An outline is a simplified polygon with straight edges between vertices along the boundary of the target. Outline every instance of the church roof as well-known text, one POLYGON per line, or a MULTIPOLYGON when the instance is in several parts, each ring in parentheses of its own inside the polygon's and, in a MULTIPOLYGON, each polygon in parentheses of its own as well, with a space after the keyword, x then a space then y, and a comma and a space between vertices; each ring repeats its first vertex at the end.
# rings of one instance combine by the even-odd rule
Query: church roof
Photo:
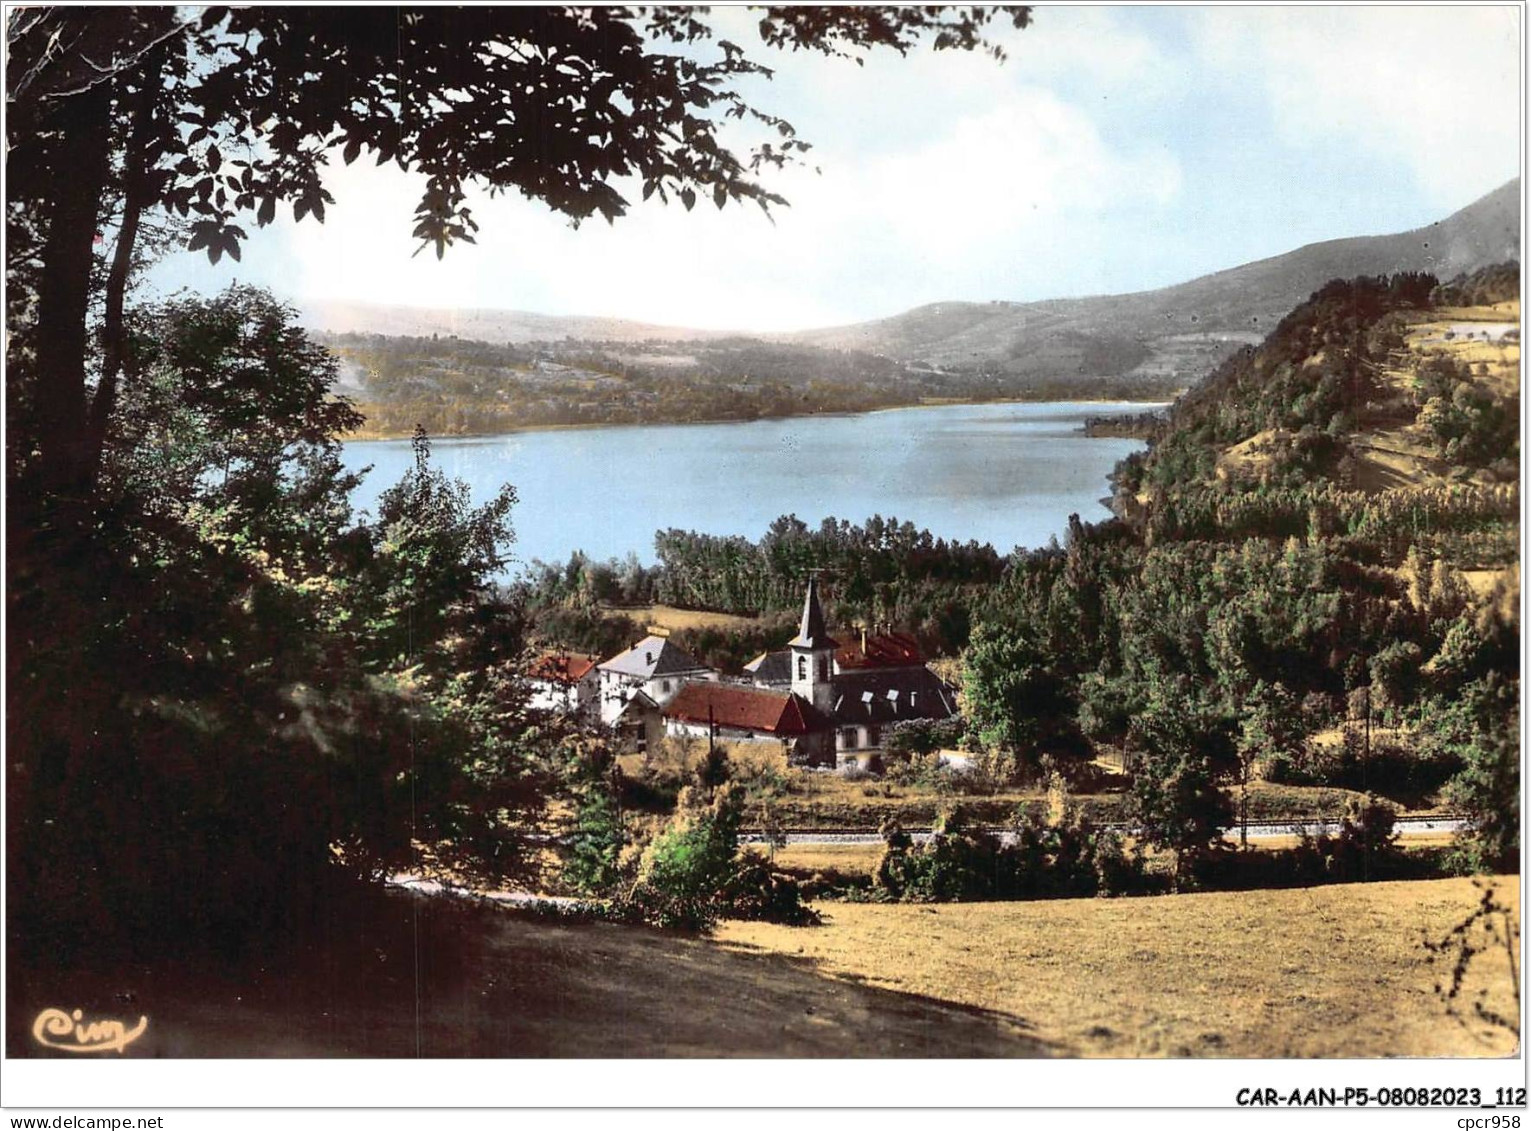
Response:
POLYGON ((945 719, 957 713, 955 694, 941 679, 924 666, 842 672, 833 679, 834 699, 832 711, 835 721, 842 724, 871 723, 882 725, 916 719, 945 719))
POLYGON ((650 679, 659 676, 711 670, 665 638, 651 635, 640 641, 628 650, 598 665, 600 670, 650 679))
POLYGON ((886 667, 921 666, 925 662, 917 642, 913 636, 898 631, 865 636, 866 638, 839 646, 834 657, 837 667, 842 671, 858 669, 886 667))
POLYGON ((789 684, 791 680, 791 653, 785 650, 763 653, 745 665, 743 669, 757 682, 789 684))
POLYGON ((815 649, 836 647, 837 642, 829 637, 825 625, 825 620, 818 596, 816 579, 810 576, 798 635, 789 642, 789 647, 815 649))
POLYGON ((831 721, 800 696, 787 692, 706 681, 686 683, 664 709, 663 716, 684 721, 785 736, 806 734, 827 729, 831 721))

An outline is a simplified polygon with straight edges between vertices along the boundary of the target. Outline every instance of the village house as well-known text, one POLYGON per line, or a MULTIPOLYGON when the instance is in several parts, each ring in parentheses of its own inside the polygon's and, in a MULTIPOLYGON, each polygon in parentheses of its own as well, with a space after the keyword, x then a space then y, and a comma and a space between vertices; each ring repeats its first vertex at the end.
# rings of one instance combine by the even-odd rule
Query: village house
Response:
POLYGON ((621 732, 641 750, 662 736, 664 726, 661 711, 687 681, 716 681, 720 673, 703 664, 663 636, 651 634, 627 650, 597 665, 599 720, 604 726, 621 732))
POLYGON ((528 705, 534 709, 575 716, 581 722, 594 723, 598 718, 598 702, 599 682, 595 656, 585 656, 564 652, 548 652, 537 657, 528 668, 526 677, 531 693, 528 705))

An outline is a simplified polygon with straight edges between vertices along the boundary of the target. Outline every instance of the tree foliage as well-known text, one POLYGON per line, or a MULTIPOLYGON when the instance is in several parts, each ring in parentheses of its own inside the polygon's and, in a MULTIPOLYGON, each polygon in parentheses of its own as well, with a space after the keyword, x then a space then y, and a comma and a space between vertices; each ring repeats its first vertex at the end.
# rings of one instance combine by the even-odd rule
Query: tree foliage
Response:
POLYGON ((65 932, 85 921, 96 933, 162 945, 168 934, 244 941, 295 928, 345 876, 372 879, 420 865, 416 843, 432 843, 439 862, 499 877, 517 872, 521 830, 539 802, 541 742, 528 723, 518 679, 520 619, 490 599, 490 580, 508 536, 509 493, 481 508, 431 467, 423 439, 414 472, 384 496, 376 522, 356 523, 347 500, 356 478, 341 469, 335 430, 352 417, 349 406, 326 395, 334 362, 293 328, 290 314, 263 293, 236 288, 213 300, 178 300, 134 317, 126 394, 116 405, 91 538, 60 557, 45 528, 12 543, 11 633, 27 663, 12 670, 10 812, 12 877, 31 924, 65 932))

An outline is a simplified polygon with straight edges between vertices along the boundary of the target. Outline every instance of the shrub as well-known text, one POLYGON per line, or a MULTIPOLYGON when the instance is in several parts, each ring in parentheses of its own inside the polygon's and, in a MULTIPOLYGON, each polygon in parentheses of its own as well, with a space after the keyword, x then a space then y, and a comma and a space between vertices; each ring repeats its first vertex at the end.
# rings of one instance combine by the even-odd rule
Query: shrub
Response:
POLYGON ((1067 805, 1057 785, 1050 814, 1018 810, 1006 844, 990 833, 969 826, 959 806, 939 818, 928 845, 916 846, 895 820, 884 824, 885 847, 874 874, 874 889, 886 897, 917 902, 1084 897, 1141 890, 1144 872, 1141 848, 1127 855, 1120 834, 1096 827, 1067 805))
POLYGON ((722 909, 720 893, 733 873, 742 805, 738 793, 724 786, 708 803, 692 790, 682 790, 675 816, 642 854, 636 882, 625 899, 639 919, 660 926, 702 931, 714 923, 722 909))
POLYGON ((804 925, 818 922, 816 914, 803 904, 801 888, 792 877, 774 871, 768 862, 738 850, 738 832, 743 812, 743 791, 726 785, 709 795, 693 788, 682 791, 675 816, 642 854, 635 883, 619 902, 619 917, 667 928, 704 932, 723 916, 804 925))
POLYGON ((568 854, 563 871, 563 879, 574 891, 589 895, 603 895, 613 890, 620 880, 619 857, 627 839, 614 791, 603 782, 588 785, 579 797, 575 829, 570 838, 568 854))
POLYGON ((773 922, 796 926, 816 925, 820 922, 819 915, 803 903, 803 892, 797 881, 789 875, 773 871, 768 862, 753 854, 741 854, 719 894, 723 917, 773 922))
POLYGON ((890 760, 897 756, 909 756, 930 755, 942 749, 958 747, 966 732, 965 721, 960 715, 940 720, 908 720, 894 723, 884 731, 883 750, 890 760))

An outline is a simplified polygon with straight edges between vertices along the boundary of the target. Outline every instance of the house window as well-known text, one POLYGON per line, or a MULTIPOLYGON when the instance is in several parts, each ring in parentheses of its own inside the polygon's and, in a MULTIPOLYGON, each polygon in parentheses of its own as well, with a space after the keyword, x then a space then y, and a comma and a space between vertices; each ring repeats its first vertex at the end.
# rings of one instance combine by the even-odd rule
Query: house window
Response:
POLYGON ((671 690, 671 680, 664 680, 662 683, 662 693, 668 694, 671 690))
POLYGON ((807 657, 800 655, 797 658, 797 677, 799 681, 806 681, 808 678, 807 657))
POLYGON ((875 747, 880 745, 880 728, 876 726, 869 726, 867 729, 867 745, 871 747, 875 747))
POLYGON ((827 657, 820 657, 818 664, 818 680, 822 682, 827 682, 829 678, 828 671, 828 661, 827 657))
POLYGON ((842 729, 841 736, 841 745, 843 749, 855 749, 857 745, 857 728, 853 727, 842 729))

